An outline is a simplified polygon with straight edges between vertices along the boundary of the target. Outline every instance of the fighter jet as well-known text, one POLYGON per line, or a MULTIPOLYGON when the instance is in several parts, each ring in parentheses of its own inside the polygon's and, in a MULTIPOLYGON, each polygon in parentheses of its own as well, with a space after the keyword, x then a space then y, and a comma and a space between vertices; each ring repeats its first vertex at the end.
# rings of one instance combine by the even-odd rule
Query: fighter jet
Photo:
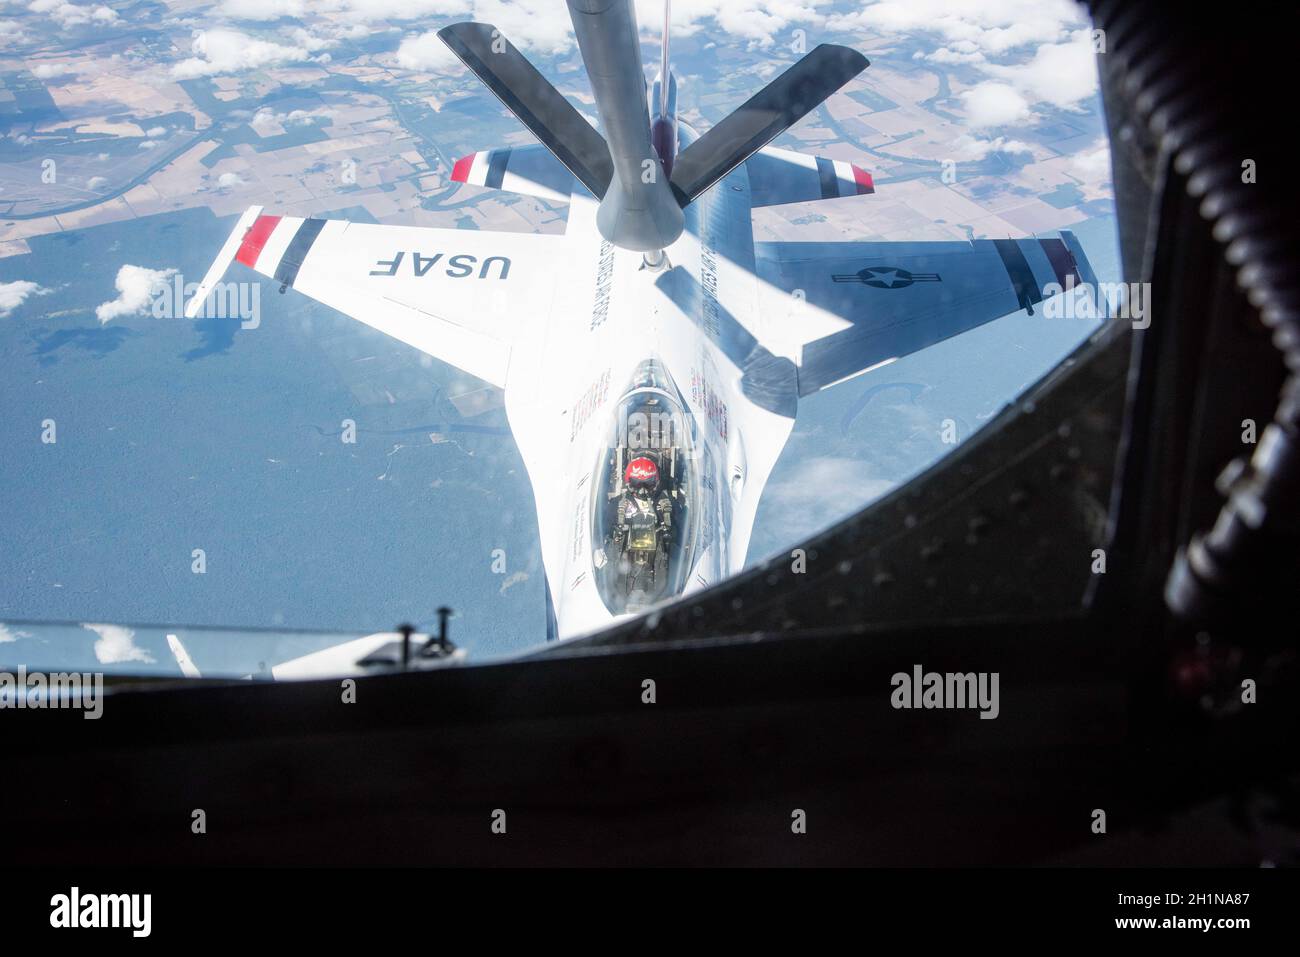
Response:
POLYGON ((255 206, 242 215, 186 311, 197 315, 233 260, 503 390, 505 410, 533 488, 546 579, 548 638, 570 638, 708 586, 742 569, 762 491, 792 429, 800 398, 1003 316, 1033 307, 1061 288, 1096 287, 1096 278, 1075 236, 944 242, 754 242, 752 211, 759 207, 856 197, 875 192, 872 175, 850 162, 772 147, 769 143, 860 74, 869 62, 854 49, 819 45, 711 129, 699 133, 677 116, 677 84, 669 58, 667 4, 659 73, 647 84, 632 0, 567 0, 600 120, 598 130, 491 24, 463 21, 440 30, 441 39, 540 142, 534 145, 483 150, 455 162, 453 180, 569 204, 564 234, 530 234, 369 224, 275 215, 255 206))

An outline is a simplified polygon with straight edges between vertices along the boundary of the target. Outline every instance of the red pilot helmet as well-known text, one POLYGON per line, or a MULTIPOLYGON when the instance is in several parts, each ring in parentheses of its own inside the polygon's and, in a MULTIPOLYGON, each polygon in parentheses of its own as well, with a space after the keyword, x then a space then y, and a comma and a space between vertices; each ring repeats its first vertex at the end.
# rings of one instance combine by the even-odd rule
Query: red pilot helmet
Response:
POLYGON ((625 482, 633 488, 646 488, 652 490, 657 486, 659 478, 659 469, 652 459, 645 457, 638 457, 629 462, 625 471, 625 482))

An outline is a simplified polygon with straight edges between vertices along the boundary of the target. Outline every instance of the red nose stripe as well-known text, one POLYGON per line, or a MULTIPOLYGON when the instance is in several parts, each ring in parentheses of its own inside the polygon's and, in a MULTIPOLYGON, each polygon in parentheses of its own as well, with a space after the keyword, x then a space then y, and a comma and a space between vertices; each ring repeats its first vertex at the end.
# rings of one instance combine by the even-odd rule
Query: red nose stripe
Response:
POLYGON ((859 195, 866 193, 874 193, 874 186, 871 174, 856 166, 851 164, 857 189, 859 195))
POLYGON ((235 257, 237 261, 251 268, 256 266, 257 260, 265 244, 280 221, 282 217, 262 215, 258 217, 246 233, 242 243, 235 257))
POLYGON ((451 179, 458 182, 467 182, 476 154, 470 154, 457 160, 454 166, 451 179))

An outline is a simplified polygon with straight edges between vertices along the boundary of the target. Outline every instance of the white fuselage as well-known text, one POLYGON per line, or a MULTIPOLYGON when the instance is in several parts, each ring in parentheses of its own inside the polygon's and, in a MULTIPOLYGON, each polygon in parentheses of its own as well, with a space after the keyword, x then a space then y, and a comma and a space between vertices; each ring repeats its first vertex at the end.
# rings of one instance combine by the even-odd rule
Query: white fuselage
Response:
POLYGON ((686 230, 666 251, 667 263, 660 269, 646 268, 642 254, 604 243, 595 225, 596 202, 581 189, 571 199, 566 237, 567 251, 551 304, 534 303, 538 317, 553 316, 551 322, 523 320, 520 337, 512 351, 505 393, 506 411, 534 488, 543 556, 553 614, 551 637, 566 638, 587 633, 645 606, 609 601, 611 560, 603 509, 618 489, 610 484, 609 455, 625 419, 619 404, 635 376, 651 361, 674 386, 681 401, 679 469, 689 475, 691 489, 685 526, 673 529, 677 548, 668 573, 673 586, 655 599, 664 600, 703 588, 742 568, 761 491, 792 427, 798 392, 792 355, 774 355, 757 344, 785 341, 782 330, 760 328, 748 178, 743 164, 686 209, 686 230))

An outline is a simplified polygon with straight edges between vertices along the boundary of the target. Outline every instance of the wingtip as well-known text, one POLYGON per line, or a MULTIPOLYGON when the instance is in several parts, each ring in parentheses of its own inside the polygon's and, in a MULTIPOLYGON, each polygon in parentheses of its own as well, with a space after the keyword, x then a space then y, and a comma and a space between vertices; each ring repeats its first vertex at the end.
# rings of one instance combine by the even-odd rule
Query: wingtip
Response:
POLYGON ((470 172, 472 168, 476 153, 472 153, 458 159, 455 163, 451 175, 451 179, 456 182, 467 183, 470 172))
POLYGON ((468 20, 470 21, 461 21, 445 26, 437 31, 438 36, 448 43, 448 37, 455 38, 468 32, 479 33, 486 33, 492 38, 504 39, 504 35, 492 24, 478 21, 468 20))
POLYGON ((856 191, 858 195, 874 193, 874 183, 872 175, 868 172, 854 164, 850 164, 853 174, 856 187, 856 191))
MULTIPOLYGON (((250 206, 240 217, 196 291, 186 304, 183 312, 186 318, 194 319, 199 317, 212 290, 222 278, 232 261, 237 260, 254 226, 262 216, 263 206, 250 206)), ((278 221, 279 217, 270 217, 278 221)))
POLYGON ((815 54, 820 50, 833 51, 837 54, 844 57, 847 64, 853 64, 856 68, 856 73, 870 66, 870 62, 867 57, 854 48, 838 44, 824 43, 819 45, 811 52, 815 54))

